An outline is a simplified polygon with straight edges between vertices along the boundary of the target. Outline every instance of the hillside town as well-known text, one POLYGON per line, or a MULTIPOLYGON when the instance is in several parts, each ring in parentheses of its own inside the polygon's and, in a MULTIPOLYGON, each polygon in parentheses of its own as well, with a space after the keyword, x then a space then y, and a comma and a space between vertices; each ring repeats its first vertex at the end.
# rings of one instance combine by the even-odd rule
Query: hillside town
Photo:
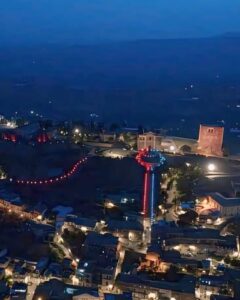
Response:
POLYGON ((1 117, 0 134, 1 173, 0 191, 0 299, 29 299, 37 300, 54 299, 111 300, 115 299, 150 300, 221 300, 240 299, 240 243, 239 239, 240 217, 240 161, 235 154, 227 153, 224 142, 224 130, 223 126, 200 125, 199 134, 195 139, 171 136, 162 131, 123 127, 113 124, 107 128, 99 123, 40 121, 8 119, 1 117))

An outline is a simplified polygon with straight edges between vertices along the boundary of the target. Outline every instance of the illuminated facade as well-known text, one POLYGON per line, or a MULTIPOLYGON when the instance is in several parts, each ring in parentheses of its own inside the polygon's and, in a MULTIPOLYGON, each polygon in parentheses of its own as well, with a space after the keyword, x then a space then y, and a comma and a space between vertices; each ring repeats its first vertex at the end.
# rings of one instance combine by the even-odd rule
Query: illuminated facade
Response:
POLYGON ((193 153, 197 152, 197 147, 198 145, 197 140, 179 137, 168 136, 164 136, 160 135, 150 132, 149 132, 139 135, 138 136, 137 143, 137 147, 139 151, 146 148, 150 147, 157 150, 169 153, 182 153, 189 152, 193 153))
POLYGON ((139 135, 138 138, 137 144, 138 148, 138 150, 145 149, 149 147, 153 148, 154 149, 158 149, 160 147, 161 143, 161 138, 155 134, 151 132, 147 132, 149 133, 139 135))
POLYGON ((139 151, 139 152, 136 158, 139 164, 141 164, 145 169, 144 181, 143 204, 143 215, 145 219, 149 219, 152 223, 155 217, 155 212, 157 201, 158 193, 158 189, 159 183, 157 179, 157 169, 164 165, 165 159, 160 152, 149 147, 149 148, 139 151))
POLYGON ((198 144, 198 151, 200 154, 212 156, 222 156, 223 154, 222 148, 223 146, 224 128, 219 126, 212 126, 200 125, 199 135, 198 144))
POLYGON ((212 194, 208 195, 206 199, 207 201, 208 206, 212 209, 219 211, 222 217, 238 217, 240 214, 240 198, 227 198, 225 197, 219 193, 210 193, 212 194))
POLYGON ((163 136, 150 132, 145 133, 138 136, 137 142, 137 146, 139 151, 146 148, 150 147, 157 150, 170 153, 177 153, 181 154, 188 153, 194 153, 209 156, 222 156, 223 154, 222 148, 223 146, 224 128, 220 126, 214 126, 200 125, 199 134, 198 140, 180 137, 168 136, 163 136))

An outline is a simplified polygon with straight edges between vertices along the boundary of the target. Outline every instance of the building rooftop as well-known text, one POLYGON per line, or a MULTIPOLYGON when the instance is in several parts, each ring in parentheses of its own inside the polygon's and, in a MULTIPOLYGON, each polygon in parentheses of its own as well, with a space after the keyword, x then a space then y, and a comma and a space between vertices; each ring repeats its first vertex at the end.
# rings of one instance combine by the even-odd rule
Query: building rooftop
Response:
POLYGON ((220 286, 226 284, 227 284, 228 281, 226 276, 224 275, 217 276, 211 275, 202 275, 199 279, 199 283, 203 285, 214 286, 220 286))
POLYGON ((79 217, 73 215, 69 215, 68 217, 67 215, 66 222, 70 222, 75 224, 79 226, 84 226, 92 228, 94 228, 96 224, 96 220, 87 218, 79 217))
POLYGON ((215 200, 220 205, 224 207, 240 206, 240 198, 227 198, 222 195, 223 194, 217 193, 210 193, 209 196, 215 200))
POLYGON ((3 299, 5 298, 3 297, 9 295, 9 287, 7 285, 6 281, 2 280, 0 280, 0 299, 4 298, 3 299))
POLYGON ((75 292, 74 291, 74 296, 86 296, 86 298, 81 298, 84 299, 95 299, 93 298, 99 299, 99 295, 98 291, 90 288, 82 287, 82 288, 75 292))
POLYGON ((107 226, 108 230, 112 231, 119 230, 139 231, 143 231, 143 225, 140 223, 136 221, 125 221, 111 220, 107 222, 107 226))
POLYGON ((173 227, 153 226, 152 231, 152 238, 156 240, 162 239, 166 239, 166 244, 171 243, 190 243, 194 242, 198 240, 202 240, 206 243, 210 243, 213 241, 218 244, 224 245, 227 247, 236 248, 236 238, 231 235, 221 236, 220 231, 216 229, 202 228, 189 228, 173 227))
POLYGON ((40 296, 44 299, 50 299, 67 300, 71 300, 76 293, 76 295, 87 294, 92 293, 94 290, 87 288, 78 286, 74 286, 69 284, 66 284, 59 280, 55 279, 51 279, 51 280, 45 282, 37 286, 33 299, 34 300, 38 300, 40 296))
POLYGON ((118 284, 133 285, 137 285, 140 287, 147 287, 151 288, 169 290, 177 292, 187 293, 191 294, 195 294, 195 277, 187 275, 182 277, 182 279, 176 282, 176 281, 172 282, 164 280, 157 280, 155 281, 151 280, 143 279, 139 276, 135 275, 121 274, 117 277, 117 282, 118 284))
POLYGON ((15 282, 12 287, 10 291, 11 299, 15 299, 22 300, 26 299, 27 292, 27 288, 28 288, 27 284, 20 282, 15 282))
POLYGON ((110 257, 102 255, 97 255, 96 259, 88 260, 90 259, 82 259, 79 263, 78 265, 77 272, 80 276, 81 275, 89 273, 97 274, 95 273, 99 272, 102 274, 114 275, 113 274, 114 272, 117 264, 117 260, 116 259, 114 260, 110 257))
POLYGON ((200 124, 200 126, 205 127, 211 127, 224 128, 224 126, 219 124, 200 124))
POLYGON ((110 234, 101 234, 94 232, 89 232, 84 243, 84 245, 93 245, 102 247, 106 247, 110 246, 117 247, 118 243, 118 238, 117 238, 110 234))
POLYGON ((125 293, 121 294, 104 294, 104 300, 132 300, 132 296, 131 293, 125 293))
POLYGON ((221 237, 222 238, 220 235, 220 231, 216 229, 204 228, 188 228, 164 226, 159 226, 157 225, 152 227, 152 234, 153 236, 164 235, 164 236, 180 238, 180 237, 189 238, 207 238, 212 239, 221 237))
POLYGON ((187 138, 183 137, 171 136, 166 136, 162 137, 163 139, 164 140, 173 140, 175 142, 186 142, 190 144, 196 144, 197 142, 197 140, 195 139, 187 138))
POLYGON ((78 272, 82 273, 82 272, 86 273, 90 273, 93 272, 96 266, 96 261, 86 260, 88 259, 83 259, 79 262, 78 267, 78 272))

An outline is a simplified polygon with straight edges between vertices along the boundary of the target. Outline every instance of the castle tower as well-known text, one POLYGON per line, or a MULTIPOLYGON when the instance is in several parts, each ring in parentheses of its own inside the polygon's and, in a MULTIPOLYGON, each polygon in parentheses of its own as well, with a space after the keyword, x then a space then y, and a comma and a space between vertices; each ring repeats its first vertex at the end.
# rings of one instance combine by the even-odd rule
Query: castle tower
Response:
POLYGON ((200 154, 208 156, 222 156, 223 154, 222 148, 223 146, 224 128, 220 126, 214 126, 200 125, 199 135, 198 144, 198 150, 200 154))

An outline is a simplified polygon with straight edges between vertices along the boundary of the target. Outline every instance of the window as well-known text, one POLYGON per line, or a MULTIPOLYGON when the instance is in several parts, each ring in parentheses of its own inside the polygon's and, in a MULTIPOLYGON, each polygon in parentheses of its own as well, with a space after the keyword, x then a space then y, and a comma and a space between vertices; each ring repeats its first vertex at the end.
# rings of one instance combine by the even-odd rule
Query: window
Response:
POLYGON ((214 133, 214 128, 208 128, 208 133, 214 133))

